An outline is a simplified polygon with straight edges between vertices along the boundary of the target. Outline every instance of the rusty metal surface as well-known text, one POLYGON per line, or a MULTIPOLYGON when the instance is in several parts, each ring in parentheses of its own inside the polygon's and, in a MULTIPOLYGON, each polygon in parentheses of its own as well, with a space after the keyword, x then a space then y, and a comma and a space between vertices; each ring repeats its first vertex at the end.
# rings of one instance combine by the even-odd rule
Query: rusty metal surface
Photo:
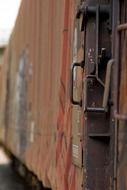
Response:
POLYGON ((127 55, 126 57, 127 47, 127 36, 125 33, 125 38, 122 42, 123 49, 121 63, 120 87, 119 100, 119 111, 121 115, 122 113, 122 121, 119 121, 119 128, 118 143, 119 141, 118 148, 118 168, 118 187, 119 189, 123 188, 125 189, 127 188, 126 179, 127 175, 126 177, 127 167, 126 168, 127 161, 127 157, 126 150, 127 140, 126 142, 127 132, 126 127, 127 123, 125 117, 123 120, 123 116, 126 115, 127 111, 126 99, 127 95, 127 66, 126 61, 127 55))
MULTIPOLYGON (((127 3, 126 1, 118 1, 116 5, 117 17, 114 16, 114 19, 117 24, 117 26, 115 26, 116 31, 115 39, 116 43, 115 52, 116 67, 115 72, 115 89, 116 87, 115 93, 116 91, 115 100, 115 113, 114 113, 116 121, 115 122, 115 159, 114 166, 115 172, 114 170, 115 176, 115 190, 118 189, 127 189, 127 185, 126 181, 127 175, 127 166, 126 168, 127 162, 127 156, 126 152, 127 140, 126 142, 127 136, 127 132, 126 128, 127 122, 126 123, 127 106, 126 102, 127 92, 127 66, 126 62, 127 56, 126 58, 127 50, 127 38, 126 25, 127 19, 126 15, 127 3)), ((114 0, 114 4, 115 6, 115 2, 114 0)))
POLYGON ((26 0, 28 1, 22 0, 22 2, 14 30, 12 34, 8 48, 5 55, 5 64, 7 68, 3 73, 7 76, 3 78, 5 91, 3 96, 4 100, 3 104, 5 112, 5 139, 6 145, 14 154, 18 158, 29 167, 27 168, 35 173, 42 182, 45 187, 49 187, 53 190, 78 190, 82 189, 82 177, 83 169, 75 166, 72 162, 72 112, 70 100, 70 67, 72 62, 73 34, 73 27, 78 1, 68 0, 42 0, 26 0))
POLYGON ((74 19, 81 0, 35 0, 22 0, 18 18, 7 49, 5 53, 4 64, 0 69, 0 104, 0 138, 13 153, 18 158, 35 174, 45 187, 53 188, 51 190, 79 190, 83 189, 98 190, 105 190, 109 189, 120 190, 127 189, 127 156, 126 152, 127 140, 127 81, 127 26, 126 9, 127 5, 125 1, 119 1, 120 6, 116 4, 116 1, 104 0, 92 0, 82 1, 87 7, 85 14, 87 23, 85 25, 83 16, 78 20, 74 19), (78 106, 70 103, 70 70, 72 62, 82 63, 86 63, 85 67, 78 68, 73 77, 73 95, 80 103, 78 106), (106 70, 107 63, 113 54, 113 77, 111 69, 111 81, 106 82, 112 86, 108 86, 105 98, 108 109, 103 109, 102 107, 106 70), (104 63, 103 67, 98 66, 98 61, 105 53, 106 48, 108 56, 102 62, 104 63), (111 20, 106 17, 111 10, 113 17, 112 23, 113 30, 111 35, 111 20), (113 3, 113 9, 109 9, 108 5, 113 3), (116 13, 119 13, 118 6, 122 11, 116 17, 116 13), (98 6, 99 5, 104 5, 104 7, 98 6), (103 15, 99 15, 106 11, 103 15), (121 23, 119 23, 119 15, 121 23))
MULTIPOLYGON (((110 22, 110 8, 107 16, 103 10, 101 13, 101 6, 111 6, 110 1, 98 1, 87 0, 86 3, 87 26, 86 31, 85 41, 86 45, 85 56, 85 71, 86 75, 85 79, 86 87, 85 85, 86 92, 84 105, 85 115, 85 132, 86 146, 86 150, 84 150, 84 157, 86 169, 86 177, 85 186, 87 189, 94 190, 111 189, 112 183, 112 163, 111 157, 112 153, 111 142, 112 144, 111 131, 111 106, 112 105, 108 104, 108 110, 106 113, 102 108, 103 97, 104 91, 106 71, 106 66, 108 62, 111 57, 111 34, 108 29, 106 22, 110 22), (99 58, 104 49, 106 49, 106 53, 107 59, 106 57, 101 61, 99 58), (90 11, 94 6, 94 13, 90 11)), ((108 103, 109 101, 109 95, 108 97, 108 103)))
MULTIPOLYGON (((126 62, 127 56, 126 57, 127 51, 127 33, 125 32, 124 31, 124 27, 123 29, 122 27, 123 31, 121 29, 121 39, 120 37, 121 43, 121 52, 120 50, 121 55, 119 61, 120 66, 119 79, 120 77, 119 96, 118 105, 120 116, 121 114, 120 120, 118 124, 119 129, 118 138, 118 189, 126 189, 127 187, 126 181, 127 173, 126 175, 127 169, 126 165, 127 163, 127 157, 126 150, 127 140, 126 142, 127 132, 126 127, 127 123, 126 120, 127 118, 125 117, 127 112, 127 106, 126 102, 127 92, 127 66, 126 62)), ((121 15, 122 19, 124 18, 126 22, 126 17, 123 16, 125 15, 121 15)))

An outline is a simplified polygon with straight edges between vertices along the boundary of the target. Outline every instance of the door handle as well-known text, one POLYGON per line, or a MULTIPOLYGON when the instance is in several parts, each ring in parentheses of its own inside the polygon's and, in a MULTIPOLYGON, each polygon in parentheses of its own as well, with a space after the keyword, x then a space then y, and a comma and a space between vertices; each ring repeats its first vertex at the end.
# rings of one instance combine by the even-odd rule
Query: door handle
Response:
POLYGON ((74 99, 74 82, 73 84, 74 78, 74 69, 77 67, 79 67, 83 69, 84 67, 84 62, 83 61, 79 63, 77 62, 73 63, 71 69, 71 102, 73 105, 77 105, 82 106, 82 99, 78 101, 74 99))
MULTIPOLYGON (((114 63, 114 60, 112 59, 108 61, 107 65, 106 74, 104 87, 104 91, 103 98, 102 107, 89 107, 85 106, 85 110, 83 111, 88 112, 98 112, 103 113, 108 111, 107 107, 108 105, 108 101, 110 89, 111 77, 112 64, 114 63)), ((96 78, 96 76, 92 75, 91 76, 87 76, 86 78, 86 82, 89 78, 96 78)))

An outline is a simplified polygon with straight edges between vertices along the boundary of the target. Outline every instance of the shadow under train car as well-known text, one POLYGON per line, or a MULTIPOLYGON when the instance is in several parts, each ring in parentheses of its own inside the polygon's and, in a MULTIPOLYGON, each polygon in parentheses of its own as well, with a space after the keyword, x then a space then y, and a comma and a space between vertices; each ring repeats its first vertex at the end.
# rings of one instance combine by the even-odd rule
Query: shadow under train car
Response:
POLYGON ((22 178, 15 172, 11 166, 11 163, 9 158, 5 155, 4 151, 0 148, 0 190, 30 190, 30 189, 26 183, 27 182, 24 182, 23 178, 22 178))

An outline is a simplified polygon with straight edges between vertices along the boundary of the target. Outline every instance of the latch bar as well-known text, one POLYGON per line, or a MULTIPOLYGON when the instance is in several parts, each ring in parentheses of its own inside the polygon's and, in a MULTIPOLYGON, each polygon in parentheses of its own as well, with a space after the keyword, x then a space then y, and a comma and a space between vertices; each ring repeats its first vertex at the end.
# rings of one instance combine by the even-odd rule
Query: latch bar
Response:
MULTIPOLYGON (((102 113, 107 112, 108 101, 110 89, 111 73, 113 62, 114 64, 114 60, 112 59, 108 61, 107 65, 106 76, 105 80, 104 89, 103 100, 102 107, 89 107, 85 106, 84 112, 93 112, 102 113)), ((91 78, 96 78, 96 75, 89 75, 86 77, 86 82, 89 78, 93 79, 91 78)))

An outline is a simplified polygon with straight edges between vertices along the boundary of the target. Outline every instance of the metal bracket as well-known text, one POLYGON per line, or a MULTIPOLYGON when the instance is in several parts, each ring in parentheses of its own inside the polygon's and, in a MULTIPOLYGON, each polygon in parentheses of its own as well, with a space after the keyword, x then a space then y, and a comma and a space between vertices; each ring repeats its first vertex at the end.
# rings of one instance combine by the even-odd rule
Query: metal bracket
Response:
MULTIPOLYGON (((86 105, 84 111, 87 112, 94 112, 103 113, 108 111, 107 107, 108 105, 108 101, 110 89, 110 85, 111 75, 112 65, 114 62, 114 60, 112 59, 110 60, 109 61, 107 65, 106 74, 106 75, 104 87, 104 91, 103 98, 102 107, 87 107, 86 105)), ((86 81, 88 78, 96 78, 96 77, 91 75, 91 76, 86 77, 86 81)))
MULTIPOLYGON (((100 59, 99 52, 99 27, 100 15, 104 14, 105 15, 109 17, 110 10, 110 6, 104 5, 102 6, 98 5, 94 7, 88 7, 84 8, 85 14, 86 14, 87 12, 88 16, 95 14, 96 16, 96 49, 95 66, 95 75, 90 75, 86 76, 86 80, 90 78, 94 78, 104 87, 104 91, 102 107, 99 108, 95 107, 89 107, 85 106, 85 112, 100 112, 102 113, 107 112, 107 108, 109 93, 110 83, 110 79, 112 64, 114 61, 115 60, 110 60, 107 64, 106 78, 105 83, 105 85, 99 76, 99 57, 100 59)), ((105 53, 106 49, 104 47, 102 50, 102 56, 106 54, 105 53)), ((83 8, 80 10, 83 11, 83 8)))
POLYGON ((88 18, 89 18, 95 14, 97 15, 99 13, 97 13, 98 11, 101 16, 103 15, 107 17, 109 17, 110 13, 110 6, 108 5, 104 5, 90 6, 86 6, 84 1, 79 7, 78 12, 77 10, 76 18, 78 19, 82 18, 81 17, 82 14, 83 16, 81 27, 81 31, 85 30, 85 27, 87 23, 88 18))
POLYGON ((90 6, 86 6, 84 2, 80 5, 80 6, 77 12, 76 17, 78 20, 80 18, 81 14, 90 15, 88 16, 95 14, 96 14, 96 7, 99 7, 101 16, 102 14, 105 15, 109 16, 110 12, 110 6, 108 5, 104 5, 90 6))

